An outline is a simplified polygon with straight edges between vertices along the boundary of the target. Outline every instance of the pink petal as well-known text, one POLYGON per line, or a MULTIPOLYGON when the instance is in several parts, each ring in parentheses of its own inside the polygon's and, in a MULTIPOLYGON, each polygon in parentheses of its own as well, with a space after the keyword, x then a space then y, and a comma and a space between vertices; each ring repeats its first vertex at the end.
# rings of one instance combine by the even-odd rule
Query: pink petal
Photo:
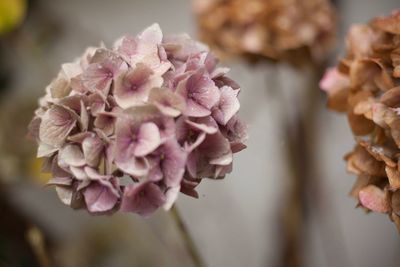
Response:
POLYGON ((387 194, 384 191, 377 187, 373 185, 370 185, 360 190, 359 195, 359 199, 362 205, 367 208, 373 211, 378 212, 385 213, 389 211, 390 209, 390 203, 389 203, 387 194))
POLYGON ((138 157, 144 156, 150 153, 156 149, 161 143, 161 139, 159 130, 158 129, 157 125, 151 122, 149 122, 141 125, 137 134, 137 140, 138 138, 137 144, 134 150, 134 155, 138 157))
POLYGON ((84 195, 86 205, 89 211, 94 213, 99 212, 105 212, 110 210, 116 205, 118 201, 118 197, 113 194, 108 188, 98 183, 93 183, 85 189, 83 193, 84 195))
POLYGON ((147 28, 140 34, 139 35, 139 40, 147 43, 154 44, 160 44, 162 41, 163 35, 160 27, 159 24, 155 23, 147 28))
POLYGON ((219 127, 218 126, 214 119, 212 117, 208 116, 209 117, 194 118, 191 120, 186 120, 187 125, 188 124, 193 128, 202 131, 207 134, 213 134, 217 132, 219 127))
POLYGON ((98 166, 103 151, 104 145, 102 141, 99 137, 95 136, 91 136, 86 138, 85 138, 83 142, 82 143, 82 148, 83 152, 86 162, 89 166, 95 167, 98 166))
POLYGON ((53 106, 52 108, 46 111, 42 118, 42 121, 39 128, 39 136, 41 141, 47 144, 55 146, 60 146, 65 140, 68 135, 76 125, 77 115, 70 111, 60 106, 53 106))
POLYGON ((116 120, 115 116, 114 115, 107 112, 100 112, 102 113, 98 113, 96 118, 94 122, 94 125, 95 127, 100 129, 108 136, 112 135, 114 132, 114 127, 116 120))
POLYGON ((183 98, 179 95, 173 92, 166 88, 153 88, 150 93, 149 98, 149 102, 154 104, 163 114, 168 116, 175 117, 180 116, 181 112, 185 110, 185 102, 183 98))
POLYGON ((147 182, 147 183, 138 184, 127 186, 125 189, 121 207, 121 211, 137 213, 143 216, 147 216, 155 211, 165 203, 165 197, 163 193, 160 188, 156 184, 147 182))
POLYGON ((350 86, 350 80, 344 75, 340 73, 337 69, 338 68, 329 68, 325 73, 319 84, 319 86, 321 89, 329 94, 331 94, 340 89, 345 88, 350 86))
POLYGON ((95 94, 91 94, 88 98, 89 105, 91 114, 95 116, 99 113, 102 112, 104 112, 106 104, 105 103, 104 99, 101 94, 97 93, 93 93, 95 94))
POLYGON ((218 105, 216 105, 213 109, 213 110, 212 114, 215 120, 222 125, 224 125, 239 111, 240 105, 239 101, 237 98, 238 90, 233 90, 231 87, 225 86, 220 89, 221 96, 218 105))
POLYGON ((152 76, 153 72, 150 68, 143 64, 137 64, 136 67, 129 71, 125 74, 120 76, 116 79, 115 88, 115 99, 118 105, 123 108, 128 108, 137 105, 142 104, 147 101, 150 91, 153 87, 157 87, 161 86, 163 82, 161 77, 153 75, 152 76))
POLYGON ((199 147, 199 149, 203 155, 205 155, 208 159, 210 164, 222 165, 226 165, 230 164, 233 160, 229 142, 221 133, 217 133, 212 135, 208 135, 204 141, 199 147))
POLYGON ((80 148, 76 145, 70 145, 70 144, 60 149, 60 151, 58 155, 58 164, 62 167, 67 167, 71 166, 78 167, 85 165, 85 159, 83 154, 80 148))
POLYGON ((187 155, 176 141, 172 139, 163 144, 162 148, 160 165, 163 175, 164 182, 167 187, 175 187, 179 185, 182 179, 185 170, 185 166, 187 157, 187 155))
POLYGON ((204 69, 199 69, 195 73, 185 80, 180 82, 177 88, 177 92, 183 96, 187 102, 187 108, 184 114, 188 116, 197 117, 208 116, 212 107, 219 101, 220 95, 219 89, 215 85, 209 76, 205 73, 204 69))

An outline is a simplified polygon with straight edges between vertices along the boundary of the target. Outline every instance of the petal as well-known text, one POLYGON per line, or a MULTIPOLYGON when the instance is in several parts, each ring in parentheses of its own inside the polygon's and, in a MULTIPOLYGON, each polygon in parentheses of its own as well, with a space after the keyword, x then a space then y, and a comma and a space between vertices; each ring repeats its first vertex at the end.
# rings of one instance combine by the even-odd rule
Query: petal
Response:
POLYGON ((194 117, 198 117, 207 116, 211 113, 210 110, 219 100, 220 96, 219 90, 211 79, 204 71, 204 69, 200 69, 188 78, 180 82, 177 87, 177 92, 181 95, 186 99, 187 109, 186 107, 185 115, 194 117))
POLYGON ((168 116, 175 117, 180 116, 181 112, 185 110, 185 101, 182 96, 175 93, 166 88, 153 88, 150 93, 149 98, 149 102, 154 104, 163 114, 168 116))
POLYGON ((160 44, 162 41, 163 35, 160 27, 159 24, 155 23, 147 28, 140 34, 139 35, 139 40, 142 41, 147 42, 145 43, 160 44))
POLYGON ((237 90, 233 90, 231 87, 225 86, 220 89, 221 96, 218 105, 216 105, 213 109, 213 110, 212 114, 215 120, 222 125, 226 125, 227 122, 239 111, 240 105, 239 101, 237 97, 239 91, 237 90))
POLYGON ((163 193, 157 184, 151 183, 145 183, 127 186, 125 189, 121 207, 121 211, 137 213, 143 216, 147 216, 155 211, 165 203, 165 197, 163 193))
POLYGON ((138 132, 137 137, 138 140, 134 150, 134 155, 138 157, 144 156, 150 153, 156 149, 161 143, 161 139, 159 130, 158 129, 157 125, 151 122, 149 122, 141 125, 138 132))
POLYGON ((58 196, 62 203, 63 203, 70 206, 72 203, 73 195, 73 191, 70 187, 62 186, 56 186, 56 191, 58 196))
POLYGON ((205 155, 209 161, 210 164, 222 165, 226 165, 230 164, 233 160, 229 142, 221 133, 217 133, 212 135, 208 135, 199 147, 200 152, 205 155))
POLYGON ((58 150, 59 149, 55 147, 44 143, 40 142, 38 147, 37 156, 39 158, 44 157, 48 157, 50 156, 58 150))
POLYGON ((85 159, 83 154, 79 146, 75 145, 66 145, 65 147, 61 148, 58 157, 58 164, 62 167, 69 167, 67 166, 79 167, 85 165, 85 159))
POLYGON ((124 74, 117 77, 115 84, 115 99, 118 105, 123 108, 128 108, 137 105, 142 104, 148 100, 149 93, 152 88, 161 86, 163 82, 162 78, 159 76, 153 75, 153 72, 150 68, 143 64, 137 64, 136 67, 124 74))
POLYGON ((160 164, 163 175, 164 184, 168 187, 175 187, 179 185, 182 179, 185 169, 187 155, 176 141, 172 139, 163 144, 162 149, 161 161, 160 164))
POLYGON ((101 212, 105 212, 111 210, 116 205, 118 201, 118 197, 113 194, 108 188, 98 183, 91 183, 83 192, 85 200, 86 205, 89 211, 94 213, 101 212))
POLYGON ((100 129, 108 136, 112 135, 114 132, 115 125, 116 119, 114 115, 106 112, 100 112, 102 113, 98 113, 96 118, 94 122, 94 125, 95 127, 100 129))
POLYGON ((97 136, 90 136, 86 138, 85 138, 83 142, 82 143, 82 148, 83 152, 86 162, 89 166, 95 167, 99 165, 100 159, 101 156, 103 151, 104 145, 101 139, 97 136))
POLYGON ((58 106, 54 106, 47 111, 42 117, 42 121, 39 128, 39 136, 41 141, 47 144, 55 146, 60 146, 65 140, 68 135, 76 125, 77 115, 66 109, 62 107, 58 106))
POLYGON ((389 211, 390 207, 389 198, 388 200, 387 192, 384 191, 377 187, 373 185, 369 185, 361 190, 359 193, 359 199, 362 205, 367 208, 373 211, 378 212, 384 213, 389 211))

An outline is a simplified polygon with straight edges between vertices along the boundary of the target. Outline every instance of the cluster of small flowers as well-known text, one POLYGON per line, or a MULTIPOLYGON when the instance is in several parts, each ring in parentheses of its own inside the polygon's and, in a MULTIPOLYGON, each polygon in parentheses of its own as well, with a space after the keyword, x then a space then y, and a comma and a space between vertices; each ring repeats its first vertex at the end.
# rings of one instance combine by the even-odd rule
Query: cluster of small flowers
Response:
POLYGON ((180 192, 198 198, 195 188, 203 178, 222 178, 232 170, 233 154, 245 148, 246 129, 236 116, 240 106, 238 99, 239 86, 225 75, 229 69, 216 66, 218 62, 205 46, 184 35, 164 37, 157 23, 137 36, 126 36, 117 41, 111 50, 104 47, 90 47, 76 62, 63 64, 57 78, 50 83, 29 127, 31 137, 38 141, 38 156, 45 159, 44 170, 52 173, 53 178, 47 183, 54 186, 62 202, 74 208, 85 208, 91 213, 112 213, 119 210, 147 216, 160 207, 170 208, 180 192))
POLYGON ((348 120, 357 142, 355 149, 346 156, 348 171, 359 176, 350 194, 359 200, 359 205, 371 211, 387 213, 400 230, 400 75, 400 11, 395 11, 389 16, 376 18, 367 25, 357 25, 352 27, 348 35, 347 44, 348 55, 341 60, 338 66, 327 71, 320 85, 328 94, 328 107, 334 110, 347 113, 348 120))
POLYGON ((243 56, 251 60, 267 59, 282 60, 297 64, 301 64, 309 61, 318 62, 324 59, 327 51, 332 47, 336 31, 336 13, 329 0, 208 0, 194 0, 194 11, 197 15, 200 35, 202 40, 207 43, 222 55, 227 57, 236 56, 243 56))

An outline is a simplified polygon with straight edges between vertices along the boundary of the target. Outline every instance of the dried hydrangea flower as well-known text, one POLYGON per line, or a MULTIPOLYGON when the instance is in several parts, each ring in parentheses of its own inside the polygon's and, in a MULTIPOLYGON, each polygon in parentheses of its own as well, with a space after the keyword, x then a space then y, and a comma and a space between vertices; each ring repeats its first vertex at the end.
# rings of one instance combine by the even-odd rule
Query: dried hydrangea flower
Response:
POLYGON ((92 213, 112 213, 117 211, 132 212, 147 216, 160 207, 170 209, 180 192, 197 198, 196 186, 205 178, 220 179, 232 170, 233 154, 245 148, 246 130, 237 115, 240 105, 237 97, 240 89, 236 83, 226 76, 228 69, 219 67, 217 59, 209 52, 208 48, 184 35, 163 37, 160 27, 156 23, 137 36, 126 36, 117 41, 111 50, 105 47, 89 47, 82 56, 72 63, 63 64, 59 74, 46 89, 46 94, 41 100, 29 127, 31 137, 35 138, 39 145, 37 156, 44 158, 44 170, 51 173, 53 177, 48 184, 54 185, 62 202, 74 208, 83 208, 92 213))
POLYGON ((197 16, 199 31, 201 39, 209 44, 224 56, 228 57, 235 56, 245 57, 251 60, 268 59, 288 61, 292 63, 300 63, 309 61, 320 62, 331 47, 335 36, 336 28, 336 18, 335 11, 329 0, 209 0, 194 0, 194 10, 197 16))
POLYGON ((358 145, 346 157, 348 171, 359 176, 350 194, 359 200, 359 205, 370 211, 387 213, 400 231, 400 108, 400 11, 395 11, 390 16, 374 18, 368 25, 355 25, 350 29, 347 39, 347 56, 340 61, 337 67, 328 70, 320 84, 321 88, 328 93, 328 107, 334 110, 347 113, 348 120, 358 145))

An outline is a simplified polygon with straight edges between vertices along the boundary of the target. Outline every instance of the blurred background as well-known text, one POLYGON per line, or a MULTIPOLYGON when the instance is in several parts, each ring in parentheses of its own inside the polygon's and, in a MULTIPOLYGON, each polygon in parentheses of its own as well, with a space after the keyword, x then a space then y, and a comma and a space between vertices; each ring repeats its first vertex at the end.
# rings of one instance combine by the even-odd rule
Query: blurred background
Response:
MULTIPOLYGON (((61 64, 71 60, 82 53, 87 46, 96 45, 103 41, 108 45, 126 33, 135 34, 156 21, 160 24, 165 34, 186 32, 196 37, 195 21, 189 0, 110 0, 0 0, 0 253, 0 266, 82 267, 141 266, 193 266, 177 228, 169 213, 160 211, 148 219, 129 214, 116 214, 111 217, 93 217, 82 211, 74 211, 60 203, 53 189, 42 187, 47 178, 40 173, 40 162, 35 159, 35 144, 25 139, 26 127, 46 86, 58 72, 61 64)), ((307 84, 307 75, 286 64, 271 65, 266 63, 253 66, 236 61, 226 63, 231 69, 230 76, 241 85, 241 116, 249 126, 248 148, 235 158, 233 173, 223 180, 203 182, 198 189, 201 197, 197 200, 181 195, 177 205, 206 265, 210 267, 235 266, 289 266, 281 258, 291 256, 282 254, 283 235, 280 218, 289 184, 287 180, 288 166, 283 154, 288 145, 279 128, 282 109, 288 108, 280 103, 273 93, 277 84, 287 94, 296 96, 307 84)), ((361 266, 365 267, 384 266, 400 266, 400 240, 396 228, 385 216, 378 214, 367 214, 360 209, 355 209, 356 202, 347 195, 356 177, 346 174, 343 155, 353 147, 354 142, 345 117, 323 109, 326 97, 321 93, 319 98, 318 135, 313 142, 316 148, 314 168, 319 180, 319 198, 310 197, 311 209, 301 243, 303 266, 361 266)), ((332 56, 332 66, 344 49, 344 36, 351 23, 364 23, 374 16, 386 14, 399 6, 398 0, 343 0, 339 2, 339 45, 332 56)))

